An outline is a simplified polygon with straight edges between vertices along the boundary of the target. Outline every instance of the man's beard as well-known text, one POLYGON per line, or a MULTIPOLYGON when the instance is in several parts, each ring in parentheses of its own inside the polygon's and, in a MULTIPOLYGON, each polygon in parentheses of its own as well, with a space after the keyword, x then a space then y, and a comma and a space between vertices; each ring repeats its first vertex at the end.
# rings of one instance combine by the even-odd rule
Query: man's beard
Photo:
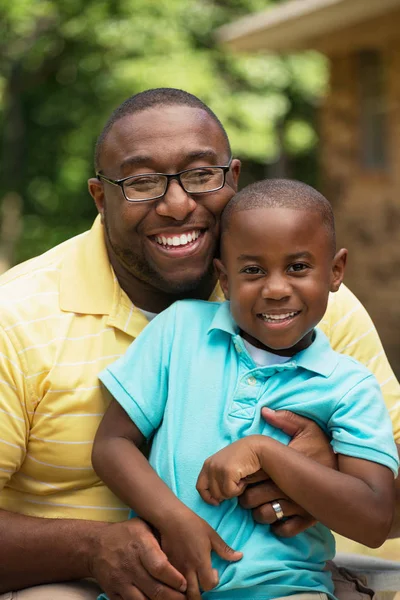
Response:
POLYGON ((209 266, 201 276, 194 280, 185 280, 181 281, 175 280, 169 280, 164 277, 140 254, 134 252, 128 248, 124 248, 113 242, 111 238, 107 220, 105 212, 104 217, 104 224, 106 232, 107 244, 111 249, 116 258, 124 268, 127 271, 135 278, 162 292, 174 295, 180 295, 192 292, 201 287, 203 283, 206 284, 212 280, 215 276, 214 266, 211 259, 209 266))

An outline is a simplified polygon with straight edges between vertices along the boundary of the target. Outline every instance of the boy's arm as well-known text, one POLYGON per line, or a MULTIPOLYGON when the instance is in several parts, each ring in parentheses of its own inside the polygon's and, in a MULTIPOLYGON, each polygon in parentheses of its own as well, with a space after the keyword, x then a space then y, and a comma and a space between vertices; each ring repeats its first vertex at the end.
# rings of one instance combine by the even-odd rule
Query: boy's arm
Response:
POLYGON ((218 582, 218 576, 211 566, 210 554, 212 549, 225 560, 239 560, 242 555, 228 547, 213 529, 178 499, 152 468, 138 448, 145 438, 122 407, 114 400, 110 405, 101 423, 96 435, 92 455, 93 467, 102 480, 131 508, 143 519, 157 529, 160 534, 162 547, 171 563, 185 576, 187 583, 187 597, 191 600, 200 600, 199 583, 204 590, 211 590, 218 582))
POLYGON ((271 477, 283 492, 310 513, 314 518, 333 530, 345 536, 372 547, 378 547, 386 540, 392 520, 394 504, 393 474, 387 467, 371 462, 346 456, 339 456, 339 471, 335 471, 324 466, 269 437, 258 435, 242 439, 207 459, 199 476, 197 488, 204 500, 212 504, 212 499, 220 501, 226 498, 239 495, 245 484, 244 478, 261 468, 271 477))

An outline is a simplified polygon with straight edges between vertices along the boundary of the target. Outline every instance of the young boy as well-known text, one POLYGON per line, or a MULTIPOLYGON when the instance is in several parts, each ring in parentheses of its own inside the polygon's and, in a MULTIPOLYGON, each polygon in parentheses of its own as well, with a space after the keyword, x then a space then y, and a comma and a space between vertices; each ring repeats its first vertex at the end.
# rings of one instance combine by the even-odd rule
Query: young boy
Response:
MULTIPOLYGON (((324 564, 334 556, 334 541, 329 529, 373 547, 384 543, 393 516, 393 473, 397 472, 398 462, 389 419, 376 381, 367 369, 349 357, 335 353, 322 332, 314 329, 325 313, 329 292, 337 291, 343 279, 347 250, 336 251, 333 214, 329 203, 320 193, 299 181, 269 180, 250 185, 232 199, 222 215, 221 259, 215 262, 227 302, 222 304, 199 301, 180 301, 155 318, 123 356, 99 377, 117 401, 113 401, 100 426, 93 450, 93 464, 100 477, 140 516, 156 528, 168 559, 186 578, 188 599, 200 598, 220 600, 266 600, 299 594, 332 594, 333 585, 324 564), (241 508, 237 500, 251 475, 262 469, 286 495, 315 517, 317 525, 291 539, 277 538, 268 527, 254 522, 250 511, 241 508), (329 435, 338 458, 338 471, 327 468, 289 448, 287 435, 263 422, 259 414, 265 405, 274 410, 287 409, 315 420, 329 435), (137 448, 155 432, 149 464, 137 448)), ((279 501, 273 504, 278 519, 284 518, 279 501)))

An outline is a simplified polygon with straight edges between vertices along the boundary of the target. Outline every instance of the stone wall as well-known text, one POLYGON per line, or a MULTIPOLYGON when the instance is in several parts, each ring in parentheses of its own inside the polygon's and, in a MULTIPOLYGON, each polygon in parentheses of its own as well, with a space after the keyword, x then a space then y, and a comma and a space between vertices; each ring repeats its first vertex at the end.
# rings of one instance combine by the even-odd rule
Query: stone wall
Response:
MULTIPOLYGON (((387 98, 387 141, 388 161, 385 169, 365 169, 361 162, 359 61, 356 50, 342 53, 334 53, 330 56, 331 68, 330 91, 321 109, 320 122, 320 152, 322 187, 334 207, 337 224, 338 244, 349 248, 349 261, 345 281, 368 309, 376 325, 393 368, 400 376, 400 75, 400 34, 385 41, 385 33, 380 30, 379 35, 384 68, 384 80, 387 98)), ((397 30, 400 32, 400 15, 397 30)))

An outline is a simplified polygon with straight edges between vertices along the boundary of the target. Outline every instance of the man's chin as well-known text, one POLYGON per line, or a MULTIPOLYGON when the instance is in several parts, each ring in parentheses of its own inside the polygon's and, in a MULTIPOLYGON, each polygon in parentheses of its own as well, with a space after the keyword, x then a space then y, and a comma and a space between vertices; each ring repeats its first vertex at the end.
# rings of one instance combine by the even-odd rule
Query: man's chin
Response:
POLYGON ((195 277, 189 277, 181 278, 175 277, 166 279, 166 278, 160 275, 155 279, 150 282, 155 287, 166 293, 182 296, 180 295, 190 294, 200 287, 205 281, 209 280, 210 276, 207 272, 207 274, 202 273, 195 277))

